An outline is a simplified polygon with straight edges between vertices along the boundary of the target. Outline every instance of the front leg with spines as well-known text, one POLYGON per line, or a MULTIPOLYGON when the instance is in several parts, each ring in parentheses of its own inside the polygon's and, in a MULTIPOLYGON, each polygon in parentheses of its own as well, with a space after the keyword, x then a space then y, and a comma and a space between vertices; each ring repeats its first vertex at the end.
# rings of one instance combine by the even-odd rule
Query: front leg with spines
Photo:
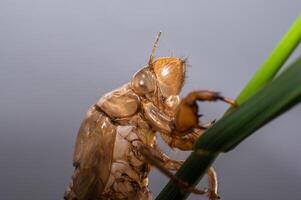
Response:
POLYGON ((202 128, 199 124, 199 117, 197 101, 215 101, 219 100, 229 104, 232 106, 236 106, 236 105, 235 101, 229 98, 221 96, 218 92, 216 92, 204 90, 205 91, 194 91, 190 93, 184 98, 181 101, 176 113, 175 118, 175 127, 176 133, 180 134, 184 133, 184 135, 187 131, 191 131, 194 128, 202 128))

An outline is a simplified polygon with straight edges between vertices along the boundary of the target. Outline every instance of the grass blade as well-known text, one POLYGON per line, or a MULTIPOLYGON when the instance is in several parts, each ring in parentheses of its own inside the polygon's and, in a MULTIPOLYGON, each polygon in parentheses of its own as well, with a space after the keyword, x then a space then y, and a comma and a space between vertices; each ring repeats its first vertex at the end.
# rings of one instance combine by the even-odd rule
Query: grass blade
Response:
POLYGON ((254 94, 267 83, 272 80, 277 73, 292 53, 301 41, 301 14, 297 19, 272 52, 266 60, 262 65, 257 71, 253 77, 239 95, 236 100, 239 105, 246 101, 250 97, 254 94))
MULTIPOLYGON (((196 185, 220 152, 228 151, 232 149, 252 133, 290 108, 300 102, 301 98, 301 56, 295 62, 291 64, 287 70, 248 100, 242 105, 224 117, 211 128, 207 130, 203 136, 195 143, 195 151, 191 154, 177 173, 176 176, 192 185, 196 185)), ((175 199, 184 199, 190 194, 181 191, 175 186, 173 182, 169 181, 169 182, 158 196, 156 200, 175 199)))

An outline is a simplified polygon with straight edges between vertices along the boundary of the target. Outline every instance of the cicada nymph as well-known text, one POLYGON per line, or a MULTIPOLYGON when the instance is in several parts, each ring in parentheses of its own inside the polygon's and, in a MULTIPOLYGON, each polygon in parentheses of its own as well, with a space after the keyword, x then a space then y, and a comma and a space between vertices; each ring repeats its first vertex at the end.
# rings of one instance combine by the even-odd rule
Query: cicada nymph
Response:
POLYGON ((159 33, 151 54, 148 64, 134 74, 132 80, 119 88, 101 97, 96 104, 90 107, 79 129, 74 152, 73 164, 75 168, 71 183, 66 192, 64 198, 68 200, 126 199, 140 199, 145 200, 152 199, 148 186, 148 175, 151 169, 151 165, 154 165, 174 180, 181 189, 202 194, 207 194, 210 199, 218 199, 216 175, 212 167, 208 170, 209 190, 198 190, 173 177, 170 171, 179 169, 182 163, 181 161, 173 160, 156 147, 156 132, 160 133, 164 141, 172 148, 177 148, 184 151, 191 150, 196 139, 202 135, 206 127, 202 126, 199 121, 197 101, 213 101, 220 100, 230 104, 234 104, 233 100, 220 96, 217 92, 207 91, 193 91, 180 101, 179 95, 185 78, 186 66, 186 61, 176 57, 160 57, 155 59, 153 55, 161 33, 159 33))

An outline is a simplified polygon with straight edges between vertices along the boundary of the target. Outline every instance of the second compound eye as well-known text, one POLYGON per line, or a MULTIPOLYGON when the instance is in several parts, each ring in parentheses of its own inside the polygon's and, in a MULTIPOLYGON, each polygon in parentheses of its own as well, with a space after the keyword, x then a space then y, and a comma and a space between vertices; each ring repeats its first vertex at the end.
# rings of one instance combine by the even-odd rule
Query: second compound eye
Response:
POLYGON ((147 69, 149 68, 143 68, 143 69, 137 72, 134 76, 132 80, 132 86, 135 92, 136 92, 139 94, 143 95, 154 91, 156 86, 155 85, 155 78, 153 74, 147 69))

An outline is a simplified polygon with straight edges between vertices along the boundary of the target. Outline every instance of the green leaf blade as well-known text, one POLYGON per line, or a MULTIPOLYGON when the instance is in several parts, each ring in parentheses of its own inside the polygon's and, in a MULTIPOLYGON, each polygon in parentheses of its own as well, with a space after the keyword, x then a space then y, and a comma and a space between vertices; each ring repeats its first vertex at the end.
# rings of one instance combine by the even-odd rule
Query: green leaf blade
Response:
POLYGON ((239 105, 240 105, 257 92, 261 88, 274 78, 277 73, 301 41, 301 14, 297 19, 272 52, 266 60, 257 71, 253 77, 239 95, 236 100, 239 105))
MULTIPOLYGON (((287 110, 301 101, 301 57, 299 57, 296 62, 290 65, 288 69, 266 87, 257 93, 242 105, 224 117, 211 128, 206 131, 203 136, 199 138, 195 145, 194 151, 188 158, 176 174, 176 176, 192 185, 196 185, 220 152, 231 150, 252 133, 287 110)), ((180 191, 171 180, 169 182, 158 196, 156 200, 177 199, 184 199, 190 194, 188 193, 180 191)))
MULTIPOLYGON (((230 109, 226 115, 211 128, 207 130, 203 136, 196 142, 195 149, 187 159, 183 165, 176 174, 177 177, 190 184, 194 185, 198 183, 220 152, 225 152, 234 148, 242 141, 261 127, 289 109, 301 101, 301 56, 283 73, 275 80, 273 79, 277 73, 301 41, 301 14, 293 25, 264 63, 255 74, 244 89, 236 99, 240 106, 235 109, 230 109)), ((177 188, 172 181, 168 183, 157 197, 156 200, 175 199, 186 199, 190 193, 184 192, 177 188)))
POLYGON ((283 112, 283 109, 292 106, 290 102, 293 102, 301 96, 301 56, 284 73, 261 90, 237 109, 219 121, 198 140, 195 145, 195 149, 204 149, 210 151, 227 151, 235 147, 239 142, 247 137, 267 122, 279 115, 279 112, 283 112))

